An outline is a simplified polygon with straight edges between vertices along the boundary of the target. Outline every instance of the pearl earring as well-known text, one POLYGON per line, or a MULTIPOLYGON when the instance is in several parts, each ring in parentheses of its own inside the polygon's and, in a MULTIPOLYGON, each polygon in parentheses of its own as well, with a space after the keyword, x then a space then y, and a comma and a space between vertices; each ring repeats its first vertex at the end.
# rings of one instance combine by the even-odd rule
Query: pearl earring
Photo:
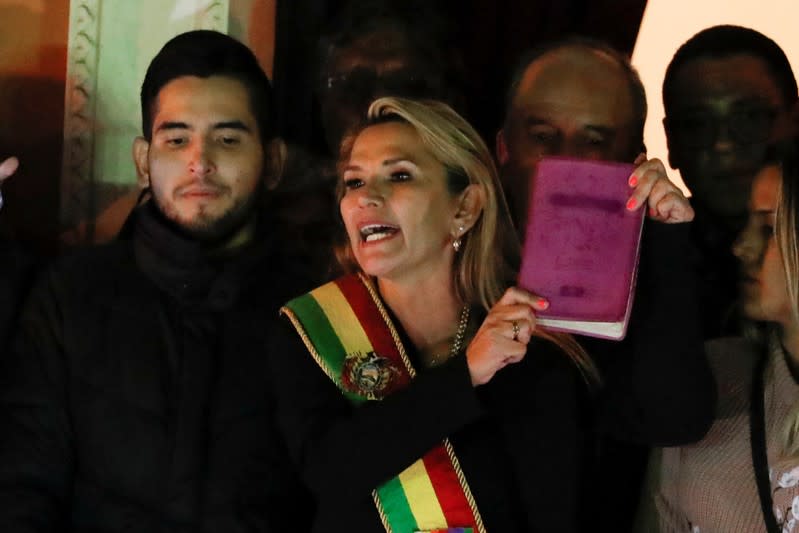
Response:
POLYGON ((464 228, 463 226, 459 226, 458 231, 458 237, 453 240, 452 245, 456 253, 457 252, 459 251, 462 245, 462 238, 459 236, 462 235, 463 234, 464 228))

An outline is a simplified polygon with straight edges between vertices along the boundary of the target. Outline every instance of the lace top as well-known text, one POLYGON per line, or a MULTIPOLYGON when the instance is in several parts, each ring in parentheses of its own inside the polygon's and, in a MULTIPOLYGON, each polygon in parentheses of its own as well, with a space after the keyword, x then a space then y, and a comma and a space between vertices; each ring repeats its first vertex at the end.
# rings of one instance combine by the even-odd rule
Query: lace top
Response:
MULTIPOLYGON (((751 458, 749 422, 749 402, 752 374, 758 355, 758 349, 746 340, 736 338, 715 340, 707 343, 708 358, 717 380, 719 396, 716 420, 703 440, 693 445, 662 449, 654 453, 651 471, 654 476, 651 495, 655 508, 660 531, 701 533, 765 531, 751 458)), ((799 387, 790 373, 780 343, 776 339, 769 343, 769 360, 765 377, 765 412, 766 444, 775 518, 785 532, 799 531, 799 461, 785 461, 781 434, 786 420, 799 400, 799 387)))

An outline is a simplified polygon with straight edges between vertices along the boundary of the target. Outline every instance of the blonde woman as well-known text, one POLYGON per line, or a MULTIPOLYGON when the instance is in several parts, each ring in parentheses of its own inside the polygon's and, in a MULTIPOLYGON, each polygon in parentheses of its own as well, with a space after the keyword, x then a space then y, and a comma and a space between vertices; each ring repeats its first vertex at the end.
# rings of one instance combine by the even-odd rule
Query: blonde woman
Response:
MULTIPOLYGON (((338 256, 350 274, 290 302, 283 310, 295 328, 270 349, 279 403, 279 418, 289 446, 318 502, 314 531, 394 531, 577 531, 581 526, 584 483, 592 464, 593 445, 589 393, 597 378, 592 362, 570 336, 549 334, 536 327, 535 313, 548 303, 513 285, 518 246, 490 153, 476 132, 446 105, 382 97, 370 106, 368 123, 349 138, 340 157, 340 210, 347 236, 338 256)), ((634 192, 646 199, 657 180, 644 180, 634 192)))
POLYGON ((707 343, 707 354, 718 383, 719 399, 716 420, 703 440, 694 445, 659 450, 653 458, 653 472, 657 480, 650 492, 650 500, 654 507, 646 530, 704 533, 739 531, 754 532, 799 531, 799 353, 799 163, 795 144, 783 148, 775 163, 765 167, 753 181, 748 222, 733 248, 741 266, 740 297, 744 316, 760 325, 750 338, 725 338, 707 343))

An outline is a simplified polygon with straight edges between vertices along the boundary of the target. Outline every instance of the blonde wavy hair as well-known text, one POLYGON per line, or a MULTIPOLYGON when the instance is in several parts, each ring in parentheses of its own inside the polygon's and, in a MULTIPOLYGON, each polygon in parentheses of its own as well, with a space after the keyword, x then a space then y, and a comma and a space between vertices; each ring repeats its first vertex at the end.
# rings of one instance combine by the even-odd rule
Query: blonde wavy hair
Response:
MULTIPOLYGON (((465 305, 482 307, 487 313, 507 289, 514 284, 520 256, 520 246, 499 181, 498 172, 491 154, 481 137, 468 122, 447 105, 436 101, 386 97, 375 100, 369 107, 365 123, 349 133, 342 143, 338 162, 339 178, 349 160, 355 140, 360 133, 370 126, 387 122, 401 122, 413 128, 431 155, 445 167, 449 192, 456 195, 470 185, 477 185, 482 192, 483 202, 482 211, 473 225, 462 237, 462 246, 455 256, 453 268, 453 282, 457 296, 465 305)), ((551 332, 537 328, 535 334, 556 344, 569 355, 589 382, 598 382, 598 373, 591 359, 571 335, 551 332)), ((336 254, 340 264, 348 272, 360 270, 347 238, 337 246, 336 254)), ((339 202, 345 191, 340 178, 337 194, 339 202)))
MULTIPOLYGON (((783 153, 780 164, 782 170, 777 203, 775 233, 775 237, 783 263, 787 285, 787 289, 793 320, 799 325, 799 138, 790 144, 780 147, 783 153)), ((792 407, 783 427, 782 438, 784 454, 783 461, 796 465, 799 458, 799 402, 792 407)), ((780 343, 775 331, 771 336, 770 343, 780 343)))
POLYGON ((799 323, 799 161, 793 161, 788 165, 783 165, 782 178, 778 196, 778 203, 776 218, 775 234, 785 270, 789 298, 794 319, 799 323))

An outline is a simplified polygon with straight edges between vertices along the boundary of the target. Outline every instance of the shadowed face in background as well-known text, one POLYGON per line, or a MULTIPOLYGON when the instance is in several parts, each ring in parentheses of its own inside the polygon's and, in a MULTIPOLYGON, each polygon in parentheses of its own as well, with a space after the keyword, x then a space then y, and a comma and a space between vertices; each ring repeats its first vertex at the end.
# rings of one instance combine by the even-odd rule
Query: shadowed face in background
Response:
POLYGON ((667 97, 667 116, 664 120, 669 150, 669 161, 672 167, 680 170, 683 179, 691 191, 696 204, 703 207, 733 231, 739 230, 745 223, 752 180, 763 163, 768 145, 786 134, 789 130, 788 112, 780 88, 763 60, 750 54, 737 54, 721 58, 697 58, 686 63, 676 71, 671 91, 667 97))
POLYGON ((347 132, 362 121, 371 102, 380 96, 398 96, 412 98, 445 99, 444 82, 441 78, 441 69, 436 68, 418 54, 407 41, 409 37, 396 30, 387 28, 383 31, 365 35, 348 46, 334 51, 325 76, 321 81, 320 98, 323 125, 329 149, 333 154, 337 154, 342 140, 347 132))
POLYGON ((517 227, 522 231, 526 218, 529 180, 534 172, 538 161, 544 156, 566 156, 588 159, 632 162, 641 149, 634 141, 641 133, 636 131, 633 99, 627 75, 617 61, 602 52, 578 46, 570 46, 545 53, 528 66, 513 97, 504 129, 497 135, 497 150, 504 190, 517 227))

